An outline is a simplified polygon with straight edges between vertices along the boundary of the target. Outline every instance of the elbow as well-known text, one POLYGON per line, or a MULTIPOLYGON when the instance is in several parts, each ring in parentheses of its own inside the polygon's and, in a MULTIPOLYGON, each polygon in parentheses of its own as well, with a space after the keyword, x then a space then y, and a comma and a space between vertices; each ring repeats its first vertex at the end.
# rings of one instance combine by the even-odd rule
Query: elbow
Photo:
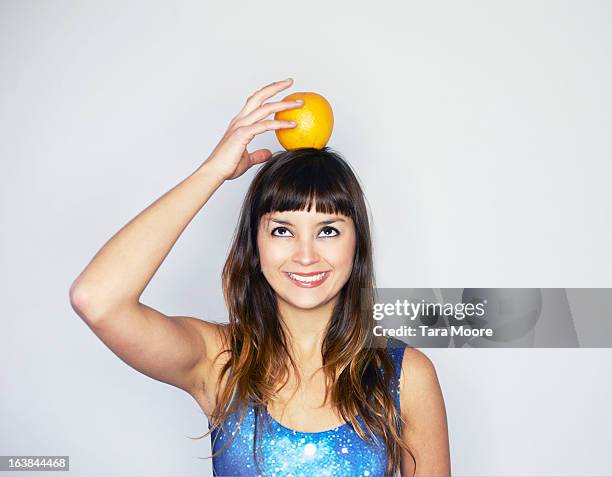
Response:
POLYGON ((69 298, 71 306, 80 318, 88 323, 92 323, 98 320, 102 314, 100 311, 100 307, 94 304, 91 292, 75 281, 71 286, 69 292, 69 298))
POLYGON ((85 318, 85 311, 87 306, 88 298, 83 288, 78 285, 76 281, 70 286, 69 292, 69 298, 71 306, 76 313, 82 318, 85 318))
MULTIPOLYGON (((102 320, 106 321, 111 316, 117 315, 118 310, 133 306, 134 301, 130 299, 112 299, 100 292, 100 289, 95 289, 90 286, 85 286, 77 279, 71 286, 69 292, 70 303, 74 311, 89 325, 101 324, 102 320)), ((137 299, 135 303, 140 302, 137 299)))

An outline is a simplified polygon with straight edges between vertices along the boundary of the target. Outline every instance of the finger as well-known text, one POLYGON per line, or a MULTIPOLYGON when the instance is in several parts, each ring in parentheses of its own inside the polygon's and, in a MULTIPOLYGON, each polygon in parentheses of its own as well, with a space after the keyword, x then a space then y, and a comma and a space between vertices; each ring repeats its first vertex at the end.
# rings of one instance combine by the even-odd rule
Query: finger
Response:
POLYGON ((238 127, 252 124, 260 120, 265 118, 271 114, 276 112, 295 108, 299 108, 303 106, 303 101, 299 101, 282 101, 267 103, 261 106, 243 118, 238 120, 234 124, 234 126, 238 127))
POLYGON ((272 83, 258 90, 249 97, 245 105, 235 118, 239 119, 249 114, 261 105, 264 101, 290 86, 294 82, 290 77, 289 79, 272 83))
POLYGON ((269 130, 272 130, 284 128, 292 128, 297 125, 288 121, 276 120, 263 120, 255 123, 251 125, 239 127, 236 131, 240 136, 243 144, 245 146, 257 135, 269 130))
POLYGON ((250 161, 251 165, 254 165, 259 164, 265 162, 272 156, 272 152, 268 149, 260 149, 250 153, 249 152, 250 161))

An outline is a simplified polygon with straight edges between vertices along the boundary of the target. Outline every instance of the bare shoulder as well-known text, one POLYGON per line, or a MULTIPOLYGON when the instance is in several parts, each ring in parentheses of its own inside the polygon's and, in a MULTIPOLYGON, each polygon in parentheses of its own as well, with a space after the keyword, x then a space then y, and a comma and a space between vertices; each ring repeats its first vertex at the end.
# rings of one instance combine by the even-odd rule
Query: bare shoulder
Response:
MULTIPOLYGON (((402 437, 404 441, 410 448, 422 475, 450 476, 450 456, 446 410, 443 396, 435 367, 431 359, 423 351, 407 346, 404 352, 400 382, 400 400, 402 419, 404 423, 402 437)), ((409 471, 409 458, 406 454, 403 459, 407 475, 411 475, 409 471)))
POLYGON ((226 351, 229 351, 229 331, 227 323, 220 323, 193 318, 192 324, 204 343, 205 347, 205 353, 199 367, 208 369, 211 365, 213 370, 225 364, 227 357, 226 351))
POLYGON ((422 407, 422 400, 427 399, 431 403, 438 403, 443 405, 442 400, 442 393, 435 366, 431 359, 422 351, 407 345, 404 352, 400 381, 400 398, 403 415, 415 417, 414 416, 422 407))
POLYGON ((228 324, 202 320, 196 318, 180 317, 187 325, 197 332, 205 346, 205 352, 199 364, 194 368, 196 386, 189 392, 207 415, 210 415, 215 402, 214 397, 216 393, 216 387, 219 376, 222 369, 229 357, 229 339, 228 324))
POLYGON ((433 378, 437 380, 437 376, 434 364, 428 356, 423 351, 409 346, 406 346, 403 357, 401 374, 402 388, 410 383, 418 385, 427 385, 428 381, 430 384, 433 378))
POLYGON ((228 341, 228 324, 209 321, 191 317, 178 317, 179 319, 184 320, 185 324, 193 328, 198 334, 205 346, 206 354, 206 359, 212 359, 223 349, 227 347, 228 341))

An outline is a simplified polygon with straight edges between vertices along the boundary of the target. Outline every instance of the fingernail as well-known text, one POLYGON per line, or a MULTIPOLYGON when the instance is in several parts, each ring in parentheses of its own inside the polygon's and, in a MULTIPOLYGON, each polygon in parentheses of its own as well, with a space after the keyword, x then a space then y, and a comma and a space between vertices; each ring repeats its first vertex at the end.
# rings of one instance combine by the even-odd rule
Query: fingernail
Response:
POLYGON ((294 121, 289 121, 290 124, 294 125, 298 124, 294 121))
POLYGON ((289 77, 291 78, 288 78, 284 81, 293 81, 293 78, 289 77))
POLYGON ((303 104, 304 102, 304 100, 299 99, 294 101, 298 102, 297 103, 303 104))

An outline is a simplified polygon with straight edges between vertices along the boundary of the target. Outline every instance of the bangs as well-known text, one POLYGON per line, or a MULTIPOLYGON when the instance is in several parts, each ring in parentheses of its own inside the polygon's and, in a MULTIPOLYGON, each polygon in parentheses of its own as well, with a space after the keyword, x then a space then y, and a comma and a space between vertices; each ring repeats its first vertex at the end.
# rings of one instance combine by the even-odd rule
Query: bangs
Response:
POLYGON ((337 214, 348 216, 355 220, 355 199, 351 193, 353 176, 351 171, 346 171, 342 164, 327 157, 326 153, 319 150, 306 149, 301 151, 304 156, 294 157, 290 160, 284 160, 280 156, 264 175, 260 195, 254 204, 255 212, 258 218, 269 212, 300 211, 310 211, 314 205, 316 213, 337 214))

